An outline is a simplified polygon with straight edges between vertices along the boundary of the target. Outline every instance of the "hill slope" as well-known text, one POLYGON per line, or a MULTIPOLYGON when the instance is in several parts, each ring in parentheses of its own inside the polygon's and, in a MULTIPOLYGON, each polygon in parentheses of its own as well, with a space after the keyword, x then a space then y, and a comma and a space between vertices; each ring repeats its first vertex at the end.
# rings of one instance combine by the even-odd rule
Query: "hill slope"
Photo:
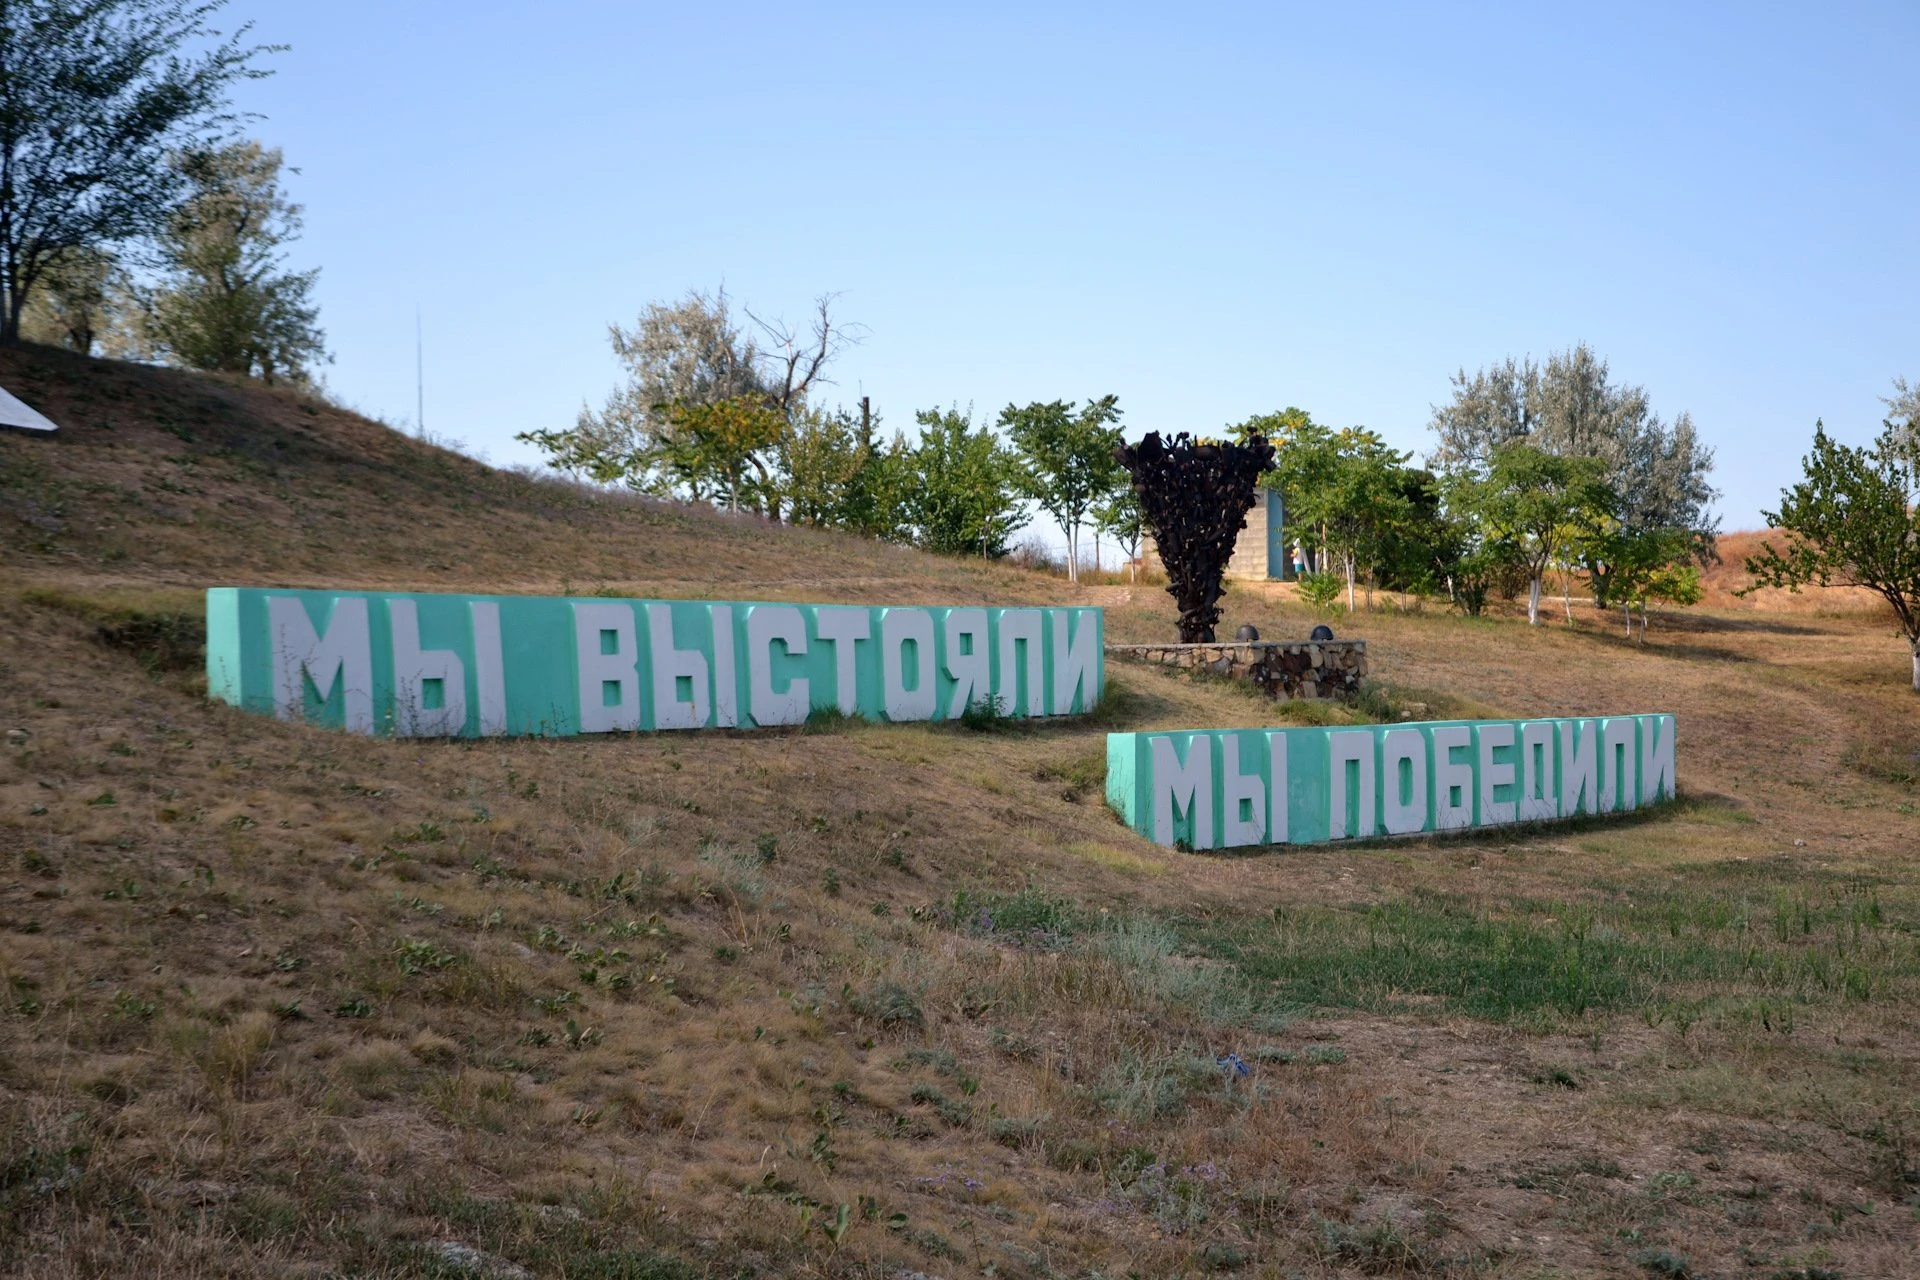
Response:
MULTIPOLYGON (((70 426, 62 441, 0 441, 0 1273, 27 1275, 1110 1275, 1904 1274, 1917 1250, 1920 908, 1914 714, 1900 644, 1868 620, 1712 614, 1659 617, 1644 649, 1602 631, 1384 612, 1334 623, 1371 641, 1381 712, 1676 710, 1685 801, 1629 822, 1223 859, 1173 855, 1132 837, 1098 801, 1108 727, 1270 723, 1277 709, 1229 687, 1114 665, 1115 695, 1090 722, 1039 727, 821 725, 816 731, 470 743, 364 741, 215 708, 164 646, 101 644, 101 620, 170 618, 216 580, 557 591, 561 585, 831 600, 1102 600, 1115 639, 1164 636, 1172 612, 1156 590, 1072 593, 1056 580, 497 474, 319 404, 181 375, 31 351, 0 353, 0 379, 70 426)), ((1313 622, 1275 593, 1236 586, 1229 618, 1288 635, 1313 622)))

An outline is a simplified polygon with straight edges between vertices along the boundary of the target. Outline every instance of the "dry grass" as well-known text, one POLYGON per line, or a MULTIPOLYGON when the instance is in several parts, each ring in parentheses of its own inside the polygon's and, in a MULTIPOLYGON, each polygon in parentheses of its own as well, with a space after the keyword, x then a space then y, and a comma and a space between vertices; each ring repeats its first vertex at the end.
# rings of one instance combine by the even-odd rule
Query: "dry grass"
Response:
MULTIPOLYGON (((1195 859, 1142 843, 1100 807, 1100 739, 1106 728, 1270 723, 1276 709, 1233 686, 1116 666, 1122 690, 1093 722, 984 731, 840 724, 822 731, 470 743, 367 742, 207 706, 196 676, 101 635, 115 621, 191 614, 194 586, 235 579, 542 590, 604 580, 623 589, 819 599, 1066 599, 1062 582, 494 475, 321 406, 153 371, 4 352, 0 371, 80 430, 60 445, 0 437, 0 513, 0 729, 25 732, 0 748, 0 1267, 15 1275, 458 1275, 497 1263, 551 1276, 1268 1274, 1901 1276, 1918 1249, 1916 794, 1884 764, 1916 739, 1903 646, 1870 617, 1713 612, 1657 618, 1649 645, 1627 645, 1586 615, 1575 629, 1384 610, 1333 625, 1365 637, 1390 693, 1374 711, 1678 712, 1686 804, 1636 821, 1432 842, 1195 859), (197 493, 156 492, 135 478, 189 476, 197 493)), ((1105 605, 1116 642, 1164 636, 1172 612, 1155 586, 1089 585, 1071 598, 1105 605)), ((1226 621, 1288 636, 1313 623, 1282 591, 1234 583, 1226 621)))

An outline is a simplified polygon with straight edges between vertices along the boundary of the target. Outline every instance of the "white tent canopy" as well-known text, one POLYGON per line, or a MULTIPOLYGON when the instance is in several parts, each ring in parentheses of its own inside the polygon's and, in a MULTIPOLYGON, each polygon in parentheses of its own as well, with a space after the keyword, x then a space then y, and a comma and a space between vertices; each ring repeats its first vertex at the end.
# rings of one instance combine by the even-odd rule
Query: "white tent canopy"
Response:
POLYGON ((57 430, 56 424, 33 409, 4 389, 0 387, 0 426, 42 432, 52 432, 57 430))

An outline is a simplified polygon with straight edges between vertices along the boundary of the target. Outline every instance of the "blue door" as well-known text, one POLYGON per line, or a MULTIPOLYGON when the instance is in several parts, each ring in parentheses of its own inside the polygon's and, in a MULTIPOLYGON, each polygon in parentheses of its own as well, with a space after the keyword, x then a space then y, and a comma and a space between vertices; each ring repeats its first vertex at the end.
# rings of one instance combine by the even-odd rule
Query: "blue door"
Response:
POLYGON ((1267 578, 1274 580, 1292 580, 1293 575, 1288 541, 1285 530, 1283 497, 1278 491, 1269 489, 1266 493, 1267 541, 1267 578))

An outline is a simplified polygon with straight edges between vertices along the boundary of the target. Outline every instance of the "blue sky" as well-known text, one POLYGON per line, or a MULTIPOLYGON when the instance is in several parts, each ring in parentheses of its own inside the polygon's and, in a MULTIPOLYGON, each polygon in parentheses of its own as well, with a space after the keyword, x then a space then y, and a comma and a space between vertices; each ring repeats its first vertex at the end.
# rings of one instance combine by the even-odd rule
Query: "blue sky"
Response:
POLYGON ((1894 375, 1920 372, 1920 7, 1883 5, 1204 6, 688 6, 233 1, 261 39, 290 44, 270 79, 240 89, 261 139, 284 148, 308 222, 296 261, 317 266, 336 395, 399 426, 413 421, 415 305, 425 317, 426 426, 499 463, 535 460, 514 432, 565 424, 618 381, 604 330, 654 300, 719 286, 756 310, 800 321, 821 292, 869 333, 840 363, 830 397, 870 396, 889 427, 910 427, 915 408, 1118 394, 1129 430, 1207 430, 1291 403, 1425 452, 1428 417, 1456 369, 1588 341, 1667 418, 1684 408, 1716 449, 1725 527, 1751 527, 1794 474, 1817 417, 1848 441, 1873 435, 1894 375))

